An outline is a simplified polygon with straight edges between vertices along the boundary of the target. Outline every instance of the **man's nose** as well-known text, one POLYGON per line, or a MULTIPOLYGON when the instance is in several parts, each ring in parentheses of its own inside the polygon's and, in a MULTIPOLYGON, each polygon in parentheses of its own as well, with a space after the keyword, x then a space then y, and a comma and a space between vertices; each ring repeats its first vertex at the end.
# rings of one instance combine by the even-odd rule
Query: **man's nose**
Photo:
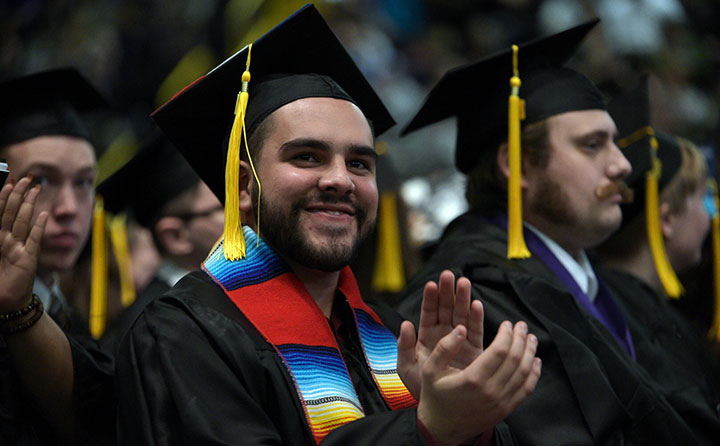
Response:
POLYGON ((338 158, 333 160, 324 169, 318 182, 318 187, 325 192, 333 192, 342 196, 350 193, 355 190, 355 185, 349 173, 344 159, 338 158))

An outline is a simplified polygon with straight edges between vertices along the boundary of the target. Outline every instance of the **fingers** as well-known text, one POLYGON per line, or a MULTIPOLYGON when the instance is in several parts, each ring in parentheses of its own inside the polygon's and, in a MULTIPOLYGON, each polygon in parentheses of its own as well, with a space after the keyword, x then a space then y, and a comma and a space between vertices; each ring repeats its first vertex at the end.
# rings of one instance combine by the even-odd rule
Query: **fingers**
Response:
POLYGON ((484 308, 482 302, 479 300, 475 300, 470 303, 469 319, 467 324, 468 332, 468 342, 482 351, 483 347, 484 329, 484 308))
POLYGON ((508 356, 513 340, 513 325, 508 321, 504 321, 499 327, 496 335, 492 342, 488 347, 468 368, 483 380, 488 380, 492 378, 508 356))
POLYGON ((517 362, 513 351, 509 356, 508 360, 506 362, 508 367, 514 367, 510 377, 507 382, 507 387, 510 392, 515 392, 520 389, 528 376, 532 370, 538 343, 536 336, 532 334, 528 334, 524 343, 524 350, 517 362))
MULTIPOLYGON (((524 321, 520 321, 515 324, 512 335, 512 340, 510 348, 500 367, 496 371, 491 380, 501 383, 510 383, 511 378, 516 371, 521 362, 524 357, 524 353, 526 349, 526 339, 528 335, 528 329, 527 325, 524 321)), ((534 348, 532 355, 534 357, 534 348)), ((529 367, 528 365, 526 372, 529 367)))
POLYGON ((423 372, 432 376, 436 376, 443 371, 447 369, 449 364, 458 354, 462 348, 463 343, 466 339, 467 331, 464 326, 458 326, 440 340, 435 347, 428 358, 423 367, 423 372))
POLYGON ((36 186, 29 189, 21 204, 15 220, 12 226, 12 233, 15 238, 23 241, 27 238, 30 228, 31 222, 35 207, 35 203, 40 190, 40 186, 36 186))
POLYGON ((400 331, 400 335, 397 340, 398 356, 398 367, 401 363, 406 364, 411 364, 415 362, 415 350, 416 338, 414 326, 410 321, 405 321, 401 324, 400 331))
MULTIPOLYGON (((39 252, 42 236, 49 216, 47 212, 41 212, 31 230, 26 244, 26 248, 29 254, 37 258, 39 252)), ((414 335, 414 329, 413 332, 414 335)))
POLYGON ((421 313, 420 317, 419 330, 422 330, 423 327, 430 327, 436 325, 438 316, 437 314, 438 310, 438 294, 437 283, 430 281, 426 283, 423 294, 423 299, 421 307, 421 313))
MULTIPOLYGON (((468 327, 470 311, 471 292, 470 294, 471 286, 470 281, 464 277, 460 277, 457 281, 455 292, 455 302, 453 312, 453 318, 452 322, 453 326, 464 325, 468 327)), ((454 280, 454 275, 452 277, 454 280)))
POLYGON ((5 203, 5 206, 3 210, 2 219, 0 222, 0 228, 3 230, 11 231, 20 207, 31 182, 30 177, 24 177, 13 187, 11 185, 11 191, 5 203))
POLYGON ((14 187, 14 180, 10 178, 7 181, 0 191, 0 215, 2 215, 8 198, 14 187))
POLYGON ((510 399, 510 407, 512 411, 525 400, 534 390, 541 375, 542 366, 542 362, 539 357, 535 357, 532 362, 532 368, 529 374, 525 377, 525 381, 523 382, 521 387, 516 390, 510 399))
POLYGON ((453 324, 453 309, 455 305, 455 276, 451 271, 446 270, 441 273, 438 283, 438 324, 450 326, 453 324))

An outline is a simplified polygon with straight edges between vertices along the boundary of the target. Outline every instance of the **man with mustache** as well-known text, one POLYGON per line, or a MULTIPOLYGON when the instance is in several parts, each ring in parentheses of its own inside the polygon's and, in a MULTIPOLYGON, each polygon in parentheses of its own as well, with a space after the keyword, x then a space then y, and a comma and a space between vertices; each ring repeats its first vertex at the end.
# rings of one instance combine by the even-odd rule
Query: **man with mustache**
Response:
POLYGON ((504 443, 513 439, 500 421, 530 394, 540 374, 540 362, 534 356, 535 339, 524 322, 504 323, 489 348, 482 350, 482 305, 470 304, 468 282, 446 273, 427 285, 425 307, 417 336, 411 323, 402 324, 393 311, 364 303, 348 265, 360 241, 372 231, 378 204, 373 133, 381 134, 394 124, 382 102, 314 7, 310 4, 187 88, 154 113, 154 119, 225 205, 225 236, 205 260, 202 270, 187 275, 170 292, 148 304, 123 342, 118 357, 120 444, 411 444, 504 443), (399 341, 388 327, 400 330, 399 341))
POLYGON ((685 418, 691 420, 709 444, 720 435, 720 425, 717 408, 720 403, 720 365, 716 356, 710 351, 708 343, 671 304, 671 299, 683 298, 683 287, 674 272, 681 273, 701 261, 703 242, 710 228, 710 217, 705 207, 707 194, 707 163, 701 151, 688 141, 656 130, 650 125, 650 102, 648 77, 644 75, 636 87, 614 98, 607 106, 620 131, 617 142, 633 165, 633 174, 626 180, 634 193, 634 201, 623 205, 623 222, 620 228, 596 250, 604 266, 598 272, 602 279, 617 292, 618 302, 627 315, 637 354, 637 360, 660 386, 674 406, 682 408, 685 418), (659 160, 659 169, 654 171, 655 162, 659 160))
POLYGON ((107 439, 112 426, 112 362, 89 336, 86 323, 75 316, 59 289, 57 275, 73 267, 89 235, 94 199, 93 185, 97 169, 95 151, 86 122, 87 113, 108 107, 99 93, 74 69, 58 69, 0 82, 0 101, 3 105, 0 122, 0 158, 6 159, 10 172, 10 178, 0 194, 0 212, 2 216, 0 260, 0 331, 2 335, 0 367, 2 394, 0 401, 0 443, 21 445, 58 444, 64 441, 81 444, 89 440, 107 439), (37 226, 34 239, 28 237, 33 226, 37 226))
POLYGON ((543 374, 532 396, 505 420, 520 443, 536 445, 579 444, 698 444, 698 439, 675 409, 662 396, 635 361, 635 351, 626 320, 611 291, 598 279, 585 251, 604 241, 621 223, 622 180, 632 171, 629 163, 614 142, 617 131, 600 92, 587 78, 563 65, 596 22, 592 21, 550 36, 522 44, 447 73, 431 91, 423 106, 405 129, 405 133, 451 116, 457 116, 456 167, 468 175, 466 194, 471 210, 449 224, 427 265, 408 286, 399 307, 402 316, 418 321, 423 283, 447 267, 471 280, 473 298, 483 302, 487 325, 492 330, 504 320, 526 320, 539 340, 538 356, 543 359, 543 374))

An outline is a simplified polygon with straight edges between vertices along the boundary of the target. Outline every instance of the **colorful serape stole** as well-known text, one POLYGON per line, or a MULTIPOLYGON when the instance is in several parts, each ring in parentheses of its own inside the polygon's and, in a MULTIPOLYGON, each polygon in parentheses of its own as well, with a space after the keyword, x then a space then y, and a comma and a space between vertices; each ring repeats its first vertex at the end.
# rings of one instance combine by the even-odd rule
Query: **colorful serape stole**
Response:
MULTIPOLYGON (((249 227, 243 227, 247 243, 247 258, 233 262, 227 261, 222 254, 223 242, 219 242, 203 264, 203 268, 223 290, 253 325, 278 352, 294 381, 307 421, 315 440, 319 444, 332 429, 365 416, 362 407, 328 321, 302 283, 282 258, 261 240, 257 243, 257 236, 249 227)), ((397 353, 396 338, 381 322, 377 314, 362 301, 356 282, 350 268, 341 269, 338 289, 346 298, 354 313, 360 339, 370 371, 384 400, 391 410, 414 407, 417 403, 402 382, 397 372, 397 353)))

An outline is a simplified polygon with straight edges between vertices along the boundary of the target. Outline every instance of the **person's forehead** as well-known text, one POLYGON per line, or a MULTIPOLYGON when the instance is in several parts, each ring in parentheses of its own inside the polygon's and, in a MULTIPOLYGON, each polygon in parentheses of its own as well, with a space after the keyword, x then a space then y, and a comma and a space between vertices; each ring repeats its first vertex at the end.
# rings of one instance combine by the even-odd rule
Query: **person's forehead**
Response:
POLYGON ((362 136, 365 143, 372 144, 373 138, 370 124, 358 106, 348 101, 342 99, 323 97, 310 97, 297 100, 284 105, 276 110, 270 115, 273 120, 273 127, 270 134, 282 134, 288 131, 295 133, 300 133, 310 137, 314 134, 326 134, 331 131, 332 136, 341 137, 362 136))
POLYGON ((10 169, 26 169, 36 165, 41 167, 54 168, 61 171, 71 171, 90 168, 96 168, 96 157, 92 146, 86 139, 62 135, 43 135, 9 145, 2 150, 2 154, 6 157, 10 169))
POLYGON ((547 119, 549 129, 550 133, 560 134, 572 136, 582 136, 590 133, 601 132, 613 137, 617 131, 615 124, 609 114, 604 110, 582 110, 562 113, 553 116, 547 119))

